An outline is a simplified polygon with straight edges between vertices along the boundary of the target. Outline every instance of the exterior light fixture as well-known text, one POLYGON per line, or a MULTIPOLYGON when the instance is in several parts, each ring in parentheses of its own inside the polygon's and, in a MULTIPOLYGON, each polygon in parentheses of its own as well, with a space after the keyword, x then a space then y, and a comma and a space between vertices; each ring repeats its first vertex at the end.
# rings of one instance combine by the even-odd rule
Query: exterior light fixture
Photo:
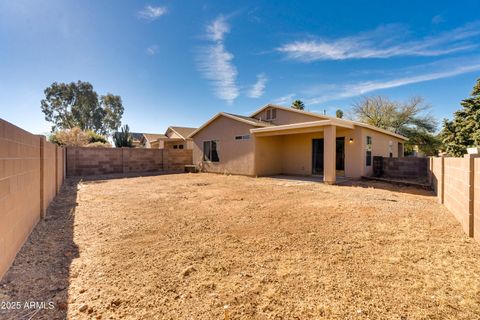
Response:
POLYGON ((350 138, 349 141, 350 145, 351 144, 354 142, 353 138, 350 138))

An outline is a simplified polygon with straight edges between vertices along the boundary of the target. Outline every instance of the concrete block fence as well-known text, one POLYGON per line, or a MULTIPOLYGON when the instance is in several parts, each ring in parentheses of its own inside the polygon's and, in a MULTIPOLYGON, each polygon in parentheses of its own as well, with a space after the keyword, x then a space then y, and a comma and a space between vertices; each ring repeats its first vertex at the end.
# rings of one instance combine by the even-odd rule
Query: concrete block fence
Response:
POLYGON ((66 152, 67 176, 82 176, 112 174, 144 173, 153 172, 168 172, 183 171, 185 165, 192 165, 192 150, 182 149, 162 149, 120 148, 80 148, 68 147, 66 152))
POLYGON ((455 217, 461 224, 463 229, 468 236, 473 237, 480 242, 480 157, 477 155, 465 155, 465 158, 439 157, 433 157, 429 159, 429 179, 433 189, 437 196, 439 203, 443 204, 455 217))
POLYGON ((18 252, 39 220, 45 216, 47 207, 59 191, 65 179, 65 150, 46 141, 45 137, 32 134, 0 118, 0 280, 10 266, 18 252))

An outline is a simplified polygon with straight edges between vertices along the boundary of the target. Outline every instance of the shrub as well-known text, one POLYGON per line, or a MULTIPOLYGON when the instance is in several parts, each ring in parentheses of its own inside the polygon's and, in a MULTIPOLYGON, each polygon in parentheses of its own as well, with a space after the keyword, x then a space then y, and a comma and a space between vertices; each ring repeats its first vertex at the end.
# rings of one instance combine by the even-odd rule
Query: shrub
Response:
POLYGON ((84 131, 77 127, 74 128, 58 131, 49 136, 49 141, 57 144, 61 146, 72 146, 81 147, 87 145, 89 141, 88 137, 84 131))
POLYGON ((85 147, 94 148, 110 148, 113 146, 108 142, 104 143, 100 142, 93 142, 95 143, 90 143, 85 146, 85 147))
POLYGON ((88 138, 88 141, 90 144, 98 142, 103 143, 108 143, 108 141, 106 137, 91 130, 89 130, 85 132, 88 138))

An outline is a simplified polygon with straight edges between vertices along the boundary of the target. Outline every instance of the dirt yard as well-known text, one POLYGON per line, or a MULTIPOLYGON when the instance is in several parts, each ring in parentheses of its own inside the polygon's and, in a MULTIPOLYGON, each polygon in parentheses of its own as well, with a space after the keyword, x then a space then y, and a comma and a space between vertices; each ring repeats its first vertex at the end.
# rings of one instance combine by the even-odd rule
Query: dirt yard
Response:
POLYGON ((23 307, 18 310, 0 311, 0 318, 23 319, 269 319, 480 319, 480 245, 466 237, 452 215, 438 203, 431 193, 418 189, 394 187, 373 182, 342 186, 329 186, 314 182, 274 178, 254 178, 205 174, 180 174, 159 176, 85 181, 69 180, 49 210, 49 218, 38 225, 0 285, 0 301, 44 302, 45 309, 23 307))

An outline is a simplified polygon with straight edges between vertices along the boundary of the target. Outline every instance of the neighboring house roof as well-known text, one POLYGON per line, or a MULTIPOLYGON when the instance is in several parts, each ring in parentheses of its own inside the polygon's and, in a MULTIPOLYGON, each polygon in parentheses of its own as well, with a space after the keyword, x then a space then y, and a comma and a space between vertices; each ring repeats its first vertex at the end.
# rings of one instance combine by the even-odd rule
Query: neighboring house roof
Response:
POLYGON ((194 132, 197 128, 188 127, 184 127, 170 126, 169 129, 170 129, 176 133, 184 139, 187 139, 190 134, 194 132))
POLYGON ((143 136, 143 133, 131 132, 130 133, 130 134, 134 140, 138 140, 138 141, 142 140, 143 136))
POLYGON ((224 112, 219 112, 205 123, 194 131, 187 137, 191 138, 192 137, 206 127, 212 122, 218 118, 218 117, 223 116, 231 119, 258 127, 263 127, 272 126, 272 124, 256 119, 245 116, 238 115, 224 112))
POLYGON ((288 111, 293 112, 310 115, 321 119, 334 120, 359 126, 363 127, 395 137, 406 141, 408 138, 390 131, 367 124, 361 122, 338 118, 307 111, 295 109, 290 107, 285 107, 271 104, 267 104, 253 113, 250 117, 254 117, 264 110, 268 108, 275 108, 288 111))
POLYGON ((144 132, 143 137, 149 142, 155 141, 162 138, 168 138, 163 134, 156 134, 145 133, 144 132))

